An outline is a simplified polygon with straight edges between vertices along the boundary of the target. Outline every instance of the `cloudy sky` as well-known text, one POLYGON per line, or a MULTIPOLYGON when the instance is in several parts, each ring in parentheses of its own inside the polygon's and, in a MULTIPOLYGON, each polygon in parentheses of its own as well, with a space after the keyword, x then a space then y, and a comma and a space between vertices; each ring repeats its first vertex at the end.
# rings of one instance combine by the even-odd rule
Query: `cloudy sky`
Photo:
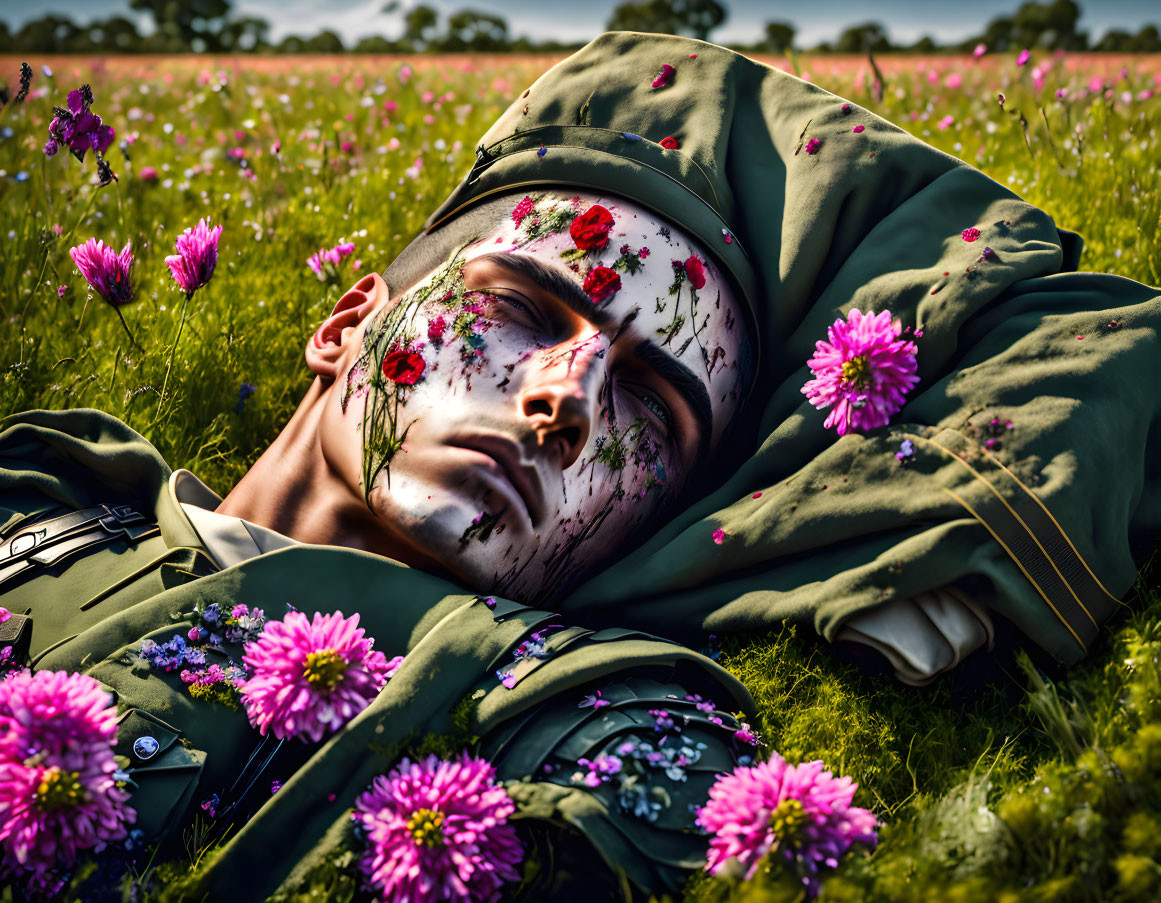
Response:
MULTIPOLYGON (((882 22, 896 42, 909 43, 928 33, 940 41, 958 40, 979 32, 990 18, 1015 11, 1021 0, 881 0, 874 4, 856 0, 722 0, 730 11, 728 21, 711 36, 720 41, 753 42, 760 37, 764 22, 775 19, 792 22, 798 30, 798 43, 805 47, 837 36, 844 27, 868 21, 882 22)), ((233 0, 234 13, 260 16, 271 23, 274 41, 292 33, 309 36, 326 27, 335 30, 348 44, 372 33, 396 38, 401 30, 402 13, 382 14, 383 0, 233 0)), ((508 20, 510 33, 539 39, 584 40, 599 34, 618 0, 589 0, 584 5, 556 0, 425 0, 446 13, 467 7, 501 14, 508 20)), ((14 29, 27 20, 52 11, 65 14, 82 23, 116 13, 138 18, 141 31, 148 32, 151 21, 148 15, 128 12, 128 0, 0 0, 0 19, 14 29)), ((1135 32, 1146 21, 1161 25, 1161 2, 1154 0, 1090 0, 1081 4, 1085 11, 1080 23, 1094 39, 1113 27, 1135 32)), ((417 0, 403 0, 404 10, 417 0)))

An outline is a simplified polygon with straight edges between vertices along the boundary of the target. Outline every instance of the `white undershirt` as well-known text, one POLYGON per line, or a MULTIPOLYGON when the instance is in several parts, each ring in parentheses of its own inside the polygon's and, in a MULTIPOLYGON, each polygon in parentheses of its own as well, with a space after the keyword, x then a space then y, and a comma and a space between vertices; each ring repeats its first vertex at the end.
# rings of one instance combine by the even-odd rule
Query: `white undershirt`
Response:
MULTIPOLYGON (((917 686, 926 684, 957 665, 964 657, 985 644, 990 647, 993 640, 993 627, 985 611, 952 586, 906 599, 898 599, 852 617, 841 627, 836 639, 871 646, 887 658, 901 682, 917 686)), ((225 569, 262 554, 298 544, 294 539, 239 518, 215 513, 222 499, 188 470, 180 469, 171 475, 168 487, 216 564, 225 569)))
POLYGON ((191 472, 182 468, 171 475, 169 483, 170 492, 186 514, 210 556, 220 568, 228 568, 262 554, 298 544, 295 540, 269 529, 235 517, 219 514, 214 511, 223 500, 191 472))

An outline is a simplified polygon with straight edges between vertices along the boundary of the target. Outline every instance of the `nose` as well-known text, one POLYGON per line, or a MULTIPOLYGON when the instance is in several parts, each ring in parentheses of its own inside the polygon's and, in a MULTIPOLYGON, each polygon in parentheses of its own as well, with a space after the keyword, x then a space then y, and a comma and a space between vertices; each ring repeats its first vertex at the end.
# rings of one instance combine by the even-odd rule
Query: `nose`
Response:
POLYGON ((547 350, 544 356, 529 361, 534 373, 519 394, 518 403, 521 414, 535 433, 539 446, 554 445, 559 454, 562 469, 568 468, 579 459, 592 434, 600 378, 602 373, 605 342, 599 333, 588 338, 547 350))

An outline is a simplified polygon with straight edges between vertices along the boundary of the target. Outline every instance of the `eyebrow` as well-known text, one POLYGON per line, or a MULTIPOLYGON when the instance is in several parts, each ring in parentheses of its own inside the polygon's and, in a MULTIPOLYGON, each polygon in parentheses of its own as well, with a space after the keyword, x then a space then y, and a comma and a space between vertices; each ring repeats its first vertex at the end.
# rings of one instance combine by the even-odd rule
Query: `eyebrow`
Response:
MULTIPOLYGON (((543 291, 560 300, 565 306, 604 332, 621 325, 615 316, 597 307, 583 289, 558 270, 545 264, 533 257, 515 253, 493 252, 478 257, 473 260, 493 263, 527 278, 543 291)), ((712 409, 707 387, 688 366, 663 350, 653 341, 645 339, 634 348, 634 355, 662 379, 671 385, 692 411, 700 430, 696 461, 705 460, 712 435, 712 409)))

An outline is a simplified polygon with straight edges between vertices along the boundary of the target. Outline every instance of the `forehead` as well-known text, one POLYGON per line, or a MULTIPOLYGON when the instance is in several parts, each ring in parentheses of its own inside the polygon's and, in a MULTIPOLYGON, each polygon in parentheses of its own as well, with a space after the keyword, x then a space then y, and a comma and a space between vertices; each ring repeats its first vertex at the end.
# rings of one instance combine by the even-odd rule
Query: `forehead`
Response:
POLYGON ((632 202, 606 195, 546 191, 511 197, 499 207, 496 224, 462 252, 466 261, 478 260, 490 272, 507 257, 510 271, 526 278, 534 267, 551 274, 558 288, 548 293, 561 299, 580 314, 610 335, 627 330, 659 349, 654 361, 681 364, 704 384, 711 400, 715 439, 738 405, 749 342, 739 300, 721 269, 682 229, 632 202))

